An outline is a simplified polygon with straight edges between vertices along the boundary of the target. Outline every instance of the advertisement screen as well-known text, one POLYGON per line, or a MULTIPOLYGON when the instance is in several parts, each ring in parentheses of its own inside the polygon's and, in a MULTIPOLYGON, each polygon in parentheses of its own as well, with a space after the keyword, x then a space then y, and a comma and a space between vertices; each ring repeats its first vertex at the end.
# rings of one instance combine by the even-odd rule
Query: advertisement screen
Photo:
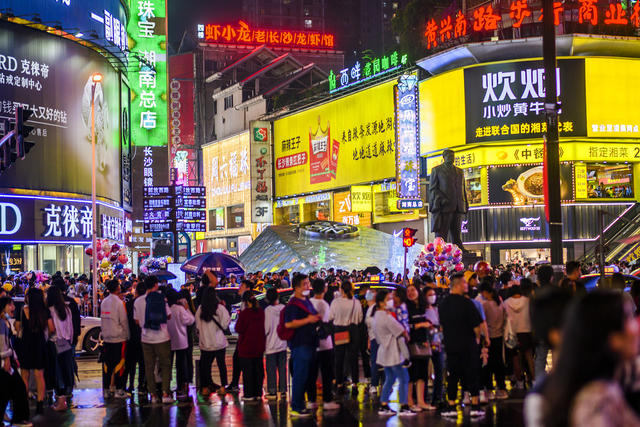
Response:
MULTIPOLYGON (((528 165, 526 166, 501 166, 489 168, 488 173, 489 203, 492 205, 512 205, 519 206, 535 204, 544 204, 542 165, 528 165)), ((570 163, 561 164, 560 171, 561 197, 561 201, 573 201, 573 171, 570 163)))
POLYGON ((274 121, 275 178, 276 197, 322 190, 395 177, 395 143, 393 87, 396 82, 388 82, 383 84, 314 108, 274 121))
POLYGON ((15 24, 0 21, 0 54, 6 59, 0 73, 0 118, 13 119, 15 105, 21 105, 35 111, 30 121, 35 128, 29 140, 36 143, 24 160, 18 160, 13 166, 3 173, 0 182, 3 187, 91 194, 91 155, 92 151, 91 136, 92 73, 99 72, 103 77, 102 82, 96 85, 93 99, 95 107, 96 162, 97 195, 119 202, 121 198, 120 115, 120 78, 107 61, 97 53, 73 42, 15 24))
POLYGON ((175 168, 177 173, 176 180, 176 185, 196 185, 198 180, 196 172, 197 168, 197 154, 194 144, 194 133, 195 129, 194 114, 194 77, 193 54, 184 54, 171 57, 169 61, 170 67, 169 99, 170 131, 169 145, 171 158, 170 163, 172 168, 175 168))
MULTIPOLYGON (((464 73, 466 133, 466 143, 488 141, 539 138, 547 131, 544 116, 545 91, 544 86, 544 66, 541 60, 533 61, 506 62, 465 68, 464 73)), ((559 137, 574 136, 586 136, 585 64, 583 59, 559 59, 556 71, 558 86, 558 97, 562 105, 562 111, 559 117, 559 137)))

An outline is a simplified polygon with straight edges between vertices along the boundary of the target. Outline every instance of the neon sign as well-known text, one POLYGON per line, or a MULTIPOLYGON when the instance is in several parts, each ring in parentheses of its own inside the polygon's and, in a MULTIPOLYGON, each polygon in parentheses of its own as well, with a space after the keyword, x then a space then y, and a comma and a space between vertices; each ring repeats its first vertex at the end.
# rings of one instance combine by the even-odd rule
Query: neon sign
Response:
POLYGON ((328 77, 329 85, 329 93, 333 93, 367 81, 381 75, 389 73, 407 65, 408 61, 408 54, 400 55, 396 50, 389 55, 373 59, 362 64, 358 60, 351 68, 345 68, 339 71, 339 76, 331 69, 328 77))
POLYGON ((418 78, 416 74, 404 74, 398 80, 398 84, 394 87, 395 101, 396 131, 396 180, 398 184, 396 191, 399 198, 420 199, 419 182, 419 110, 418 78))
POLYGON ((263 45, 278 47, 293 47, 319 49, 334 49, 335 45, 335 38, 333 34, 314 32, 251 28, 248 24, 243 21, 239 21, 238 25, 202 24, 197 24, 197 33, 198 39, 208 42, 224 44, 263 45))
MULTIPOLYGON (((477 7, 468 17, 460 11, 452 15, 445 15, 440 21, 433 18, 427 19, 424 36, 428 50, 450 41, 455 41, 470 34, 487 35, 498 29, 498 23, 502 21, 504 28, 508 27, 506 16, 498 10, 494 10, 491 5, 477 7)), ((636 29, 640 28, 640 2, 636 1, 631 8, 625 8, 620 2, 608 4, 606 8, 598 8, 596 0, 577 0, 576 7, 571 10, 567 9, 571 13, 570 17, 577 16, 577 23, 617 28, 630 25, 636 29)), ((508 14, 512 28, 521 28, 523 24, 543 21, 543 9, 534 11, 527 0, 513 0, 509 3, 508 14)), ((559 1, 553 1, 554 26, 560 26, 563 21, 574 22, 570 19, 565 18, 565 4, 559 1)))

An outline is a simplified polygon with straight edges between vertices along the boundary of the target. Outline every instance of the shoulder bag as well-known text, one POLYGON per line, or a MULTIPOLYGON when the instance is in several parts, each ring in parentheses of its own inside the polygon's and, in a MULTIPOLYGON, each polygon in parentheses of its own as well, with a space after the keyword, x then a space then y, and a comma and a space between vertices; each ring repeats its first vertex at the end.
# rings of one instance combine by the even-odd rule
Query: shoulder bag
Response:
MULTIPOLYGON (((351 310, 349 318, 350 323, 346 327, 346 329, 339 331, 334 332, 334 345, 344 345, 350 343, 351 339, 350 327, 353 316, 354 309, 356 302, 355 297, 353 300, 354 303, 351 310)), ((342 329, 344 327, 337 326, 342 329)))

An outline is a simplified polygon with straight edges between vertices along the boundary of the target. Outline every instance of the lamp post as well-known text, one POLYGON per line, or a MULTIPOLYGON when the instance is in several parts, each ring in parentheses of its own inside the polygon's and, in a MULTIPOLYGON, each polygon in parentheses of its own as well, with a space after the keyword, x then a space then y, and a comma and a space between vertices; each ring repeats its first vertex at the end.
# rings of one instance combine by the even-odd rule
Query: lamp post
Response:
POLYGON ((99 73, 94 73, 91 77, 92 84, 91 93, 91 130, 92 152, 92 296, 93 316, 98 317, 97 296, 97 287, 98 283, 97 276, 97 252, 96 248, 97 244, 97 220, 96 197, 96 152, 95 129, 95 91, 97 84, 101 83, 103 76, 99 73))

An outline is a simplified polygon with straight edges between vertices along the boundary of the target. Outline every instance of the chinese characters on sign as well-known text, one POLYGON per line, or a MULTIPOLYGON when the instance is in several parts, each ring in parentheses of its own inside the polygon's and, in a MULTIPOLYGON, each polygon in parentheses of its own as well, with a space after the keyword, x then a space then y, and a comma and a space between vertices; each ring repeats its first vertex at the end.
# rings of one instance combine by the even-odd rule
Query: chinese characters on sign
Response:
MULTIPOLYGON (((521 139, 541 137, 546 131, 547 124, 544 119, 545 78, 542 61, 517 61, 472 67, 464 69, 466 134, 467 142, 478 142, 503 139, 521 139)), ((557 94, 562 103, 562 107, 558 125, 560 136, 586 136, 586 104, 584 63, 584 59, 559 60, 556 70, 556 77, 558 84, 557 94)))
MULTIPOLYGON (((43 220, 43 234, 39 237, 48 239, 81 240, 87 240, 91 239, 93 222, 92 211, 90 204, 85 204, 82 206, 77 203, 67 203, 63 204, 51 202, 41 209, 43 220)), ((124 222, 122 214, 115 216, 112 214, 101 213, 99 221, 100 229, 97 236, 121 242, 124 242, 124 222)))
POLYGON ((124 52, 129 50, 126 26, 118 18, 108 11, 104 9, 104 36, 106 40, 112 43, 124 52))
MULTIPOLYGON (((251 134, 251 211, 252 223, 273 223, 273 210, 272 199, 273 195, 272 180, 273 157, 271 144, 272 136, 271 123, 264 121, 255 121, 250 124, 251 134)), ((289 157, 293 157, 298 164, 306 163, 306 153, 300 153, 286 158, 285 164, 293 162, 289 157)))
POLYGON ((408 64, 408 54, 399 54, 396 50, 389 55, 377 58, 362 63, 358 61, 350 68, 341 69, 338 74, 331 69, 328 76, 329 88, 329 92, 332 93, 342 90, 357 84, 366 82, 371 79, 398 69, 408 64))
POLYGON ((305 48, 318 49, 335 49, 335 44, 334 35, 325 33, 313 32, 293 31, 270 29, 261 29, 251 28, 248 24, 243 21, 239 21, 238 25, 200 24, 197 25, 197 31, 198 39, 208 42, 226 44, 261 45, 305 48))
MULTIPOLYGON (((501 12, 508 13, 513 28, 521 28, 523 24, 542 22, 543 18, 543 9, 534 10, 527 0, 511 0, 507 10, 494 10, 492 5, 480 6, 470 11, 468 16, 459 11, 453 16, 449 14, 437 19, 435 17, 427 19, 424 35, 427 49, 431 49, 450 41, 456 41, 468 35, 471 31, 475 34, 484 34, 493 36, 493 31, 497 30, 499 24, 503 19, 501 12)), ((563 20, 596 26, 606 31, 606 27, 617 28, 624 26, 630 26, 636 29, 640 28, 640 6, 638 2, 633 3, 633 8, 626 8, 621 2, 609 3, 606 8, 597 6, 596 0, 580 0, 570 5, 555 0, 553 4, 554 26, 560 26, 563 20)), ((509 24, 503 23, 504 29, 508 28, 509 24)))
POLYGON ((206 188, 200 186, 192 187, 172 185, 171 186, 149 187, 144 188, 144 233, 161 232, 206 232, 206 214, 204 210, 206 206, 206 188))
POLYGON ((166 71, 167 67, 165 46, 166 36, 163 26, 165 21, 165 0, 139 0, 132 3, 131 16, 129 23, 129 32, 134 43, 131 51, 139 60, 133 62, 129 70, 129 80, 132 86, 133 95, 132 104, 132 141, 134 145, 166 145, 167 138, 166 71))
POLYGON ((394 87, 395 97, 396 131, 396 168, 397 194, 399 198, 420 198, 419 183, 419 112, 418 79, 416 74, 404 74, 398 80, 398 84, 394 87))

